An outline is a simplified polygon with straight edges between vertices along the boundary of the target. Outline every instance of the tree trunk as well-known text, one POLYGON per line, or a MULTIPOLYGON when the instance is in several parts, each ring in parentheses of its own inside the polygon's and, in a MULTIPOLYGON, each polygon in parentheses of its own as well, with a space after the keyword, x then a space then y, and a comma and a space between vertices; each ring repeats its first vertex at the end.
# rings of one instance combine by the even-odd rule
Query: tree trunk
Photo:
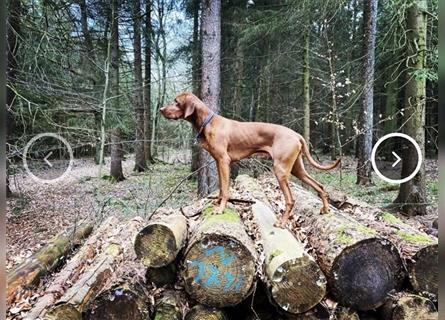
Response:
POLYGON ((185 320, 228 320, 227 316, 225 315, 224 311, 218 309, 205 306, 197 304, 186 314, 185 320))
POLYGON ((152 0, 146 0, 145 15, 145 28, 144 32, 145 42, 145 58, 144 71, 145 75, 144 80, 144 93, 145 115, 145 146, 144 144, 145 152, 145 158, 148 163, 154 163, 154 160, 152 156, 152 139, 151 135, 152 131, 152 120, 151 89, 151 63, 152 41, 152 25, 151 20, 152 4, 152 0))
POLYGON ((32 308, 26 315, 26 320, 32 320, 43 317, 43 315, 47 308, 51 307, 64 293, 68 284, 76 282, 88 261, 92 260, 100 250, 111 229, 115 227, 118 222, 116 217, 112 216, 105 220, 86 241, 76 254, 70 259, 60 272, 56 274, 49 287, 45 291, 43 295, 39 298, 32 308))
POLYGON ((438 313, 433 303, 429 300, 423 297, 404 292, 400 292, 395 295, 392 295, 390 299, 379 309, 382 320, 438 320, 438 313))
MULTIPOLYGON (((386 84, 386 94, 384 116, 385 121, 384 124, 384 135, 388 134, 393 133, 397 131, 397 121, 398 99, 398 90, 399 86, 398 75, 398 67, 393 68, 389 74, 390 76, 386 84)), ((388 152, 386 156, 388 157, 392 157, 392 150, 396 147, 390 139, 385 142, 388 152)), ((389 63, 394 63, 391 59, 389 63)))
POLYGON ((303 72, 303 102, 304 118, 303 131, 304 131, 303 135, 307 143, 310 144, 310 84, 310 64, 309 60, 310 40, 310 33, 311 27, 308 22, 306 25, 307 31, 306 29, 304 37, 304 41, 303 72))
POLYGON ((177 214, 171 214, 169 215, 161 215, 151 220, 146 227, 141 230, 136 237, 134 244, 135 251, 138 258, 144 266, 154 268, 166 266, 175 260, 180 250, 184 247, 187 235, 187 220, 183 215, 177 214))
POLYGON ((252 241, 246 233, 242 222, 238 214, 233 209, 227 209, 221 214, 215 216, 213 207, 208 207, 202 211, 202 221, 193 233, 184 257, 183 276, 186 290, 192 298, 205 305, 217 307, 233 306, 241 302, 251 293, 255 276, 256 253, 252 241))
POLYGON ((147 167, 145 156, 145 150, 144 145, 145 133, 144 135, 145 127, 144 121, 145 117, 145 112, 143 102, 143 92, 141 51, 141 4, 140 0, 132 0, 132 14, 134 38, 133 42, 134 52, 134 77, 135 81, 134 86, 135 86, 134 93, 134 103, 136 127, 136 132, 135 136, 136 140, 135 147, 135 164, 134 171, 141 172, 145 171, 147 167))
POLYGON ((37 285, 40 279, 45 275, 55 270, 63 260, 62 258, 70 253, 73 248, 81 243, 83 239, 89 236, 93 228, 92 223, 85 223, 75 226, 51 239, 49 243, 25 261, 7 273, 7 304, 12 303, 20 290, 32 285, 37 285))
POLYGON ((265 255, 265 279, 272 301, 282 309, 287 312, 296 314, 305 312, 312 308, 322 300, 326 293, 326 278, 313 258, 304 250, 304 245, 295 238, 292 233, 285 229, 274 227, 277 220, 273 212, 262 200, 266 200, 266 195, 261 191, 259 186, 254 179, 244 175, 238 177, 237 181, 239 186, 244 190, 254 195, 256 203, 252 207, 253 220, 257 227, 260 239, 265 255))
POLYGON ((233 116, 236 120, 241 118, 241 109, 243 98, 242 100, 243 94, 242 96, 244 85, 244 77, 243 79, 244 71, 244 53, 242 43, 239 39, 237 42, 235 54, 235 74, 236 78, 233 106, 233 116))
POLYGON ((51 310, 45 315, 45 319, 52 320, 83 320, 82 314, 87 310, 88 304, 107 284, 112 278, 113 274, 119 264, 124 258, 123 253, 131 251, 132 245, 132 240, 141 226, 143 221, 141 218, 135 218, 125 224, 120 225, 109 240, 109 244, 105 246, 102 252, 96 256, 88 269, 86 269, 78 281, 71 286, 51 310))
MULTIPOLYGON (((202 16, 201 20, 202 36, 201 46, 202 54, 202 76, 201 99, 215 113, 219 113, 220 93, 220 70, 221 38, 221 0, 212 1, 206 0, 202 0, 202 16)), ((200 197, 204 197, 216 189, 218 182, 216 164, 213 162, 198 172, 198 193, 200 197)), ((209 153, 201 148, 199 155, 199 168, 213 160, 209 153)))
MULTIPOLYGON (((405 87, 404 118, 405 121, 404 132, 415 140, 420 147, 423 159, 425 155, 425 108, 426 84, 425 77, 419 76, 419 72, 423 72, 425 64, 425 58, 427 30, 427 0, 417 0, 408 8, 407 17, 407 35, 408 39, 407 50, 407 81, 405 87)), ((420 171, 414 178, 407 182, 400 185, 399 193, 394 203, 399 207, 401 211, 408 215, 422 215, 426 214, 426 206, 427 202, 425 180, 425 169, 424 160, 422 164, 420 171)), ((417 153, 414 146, 408 143, 408 147, 404 149, 402 167, 402 176, 406 176, 415 170, 417 163, 417 157, 413 156, 417 153)))
MULTIPOLYGON (((201 93, 201 79, 200 75, 201 69, 201 59, 200 48, 201 44, 199 34, 200 36, 199 14, 200 4, 200 0, 193 0, 193 44, 192 67, 192 72, 193 92, 196 96, 200 97, 201 93)), ((200 149, 199 145, 194 143, 193 139, 191 142, 191 170, 192 172, 196 171, 199 167, 199 157, 200 149)), ((192 136, 194 136, 193 129, 192 130, 192 136)))
MULTIPOLYGON (((17 79, 19 63, 18 62, 18 50, 20 46, 19 40, 21 33, 21 26, 22 6, 20 0, 10 0, 8 3, 8 11, 7 36, 7 63, 6 78, 8 85, 6 88, 6 109, 7 113, 6 128, 7 142, 12 144, 12 134, 14 131, 14 117, 12 113, 14 100, 16 96, 14 91, 10 87, 14 87, 17 79)), ((9 183, 9 160, 7 156, 6 163, 6 195, 9 196, 12 194, 9 183)), ((9 155, 9 150, 7 149, 5 154, 9 155)))
POLYGON ((371 165, 370 161, 372 148, 373 122, 373 99, 374 77, 375 51, 376 26, 377 20, 377 0, 366 0, 364 3, 363 17, 364 29, 364 80, 364 84, 362 100, 362 108, 360 112, 358 121, 360 133, 358 139, 357 185, 366 185, 371 183, 371 165))
POLYGON ((110 171, 110 175, 116 182, 123 181, 125 178, 123 174, 122 166, 123 154, 123 147, 121 139, 121 129, 116 129, 111 132, 111 158, 110 171))

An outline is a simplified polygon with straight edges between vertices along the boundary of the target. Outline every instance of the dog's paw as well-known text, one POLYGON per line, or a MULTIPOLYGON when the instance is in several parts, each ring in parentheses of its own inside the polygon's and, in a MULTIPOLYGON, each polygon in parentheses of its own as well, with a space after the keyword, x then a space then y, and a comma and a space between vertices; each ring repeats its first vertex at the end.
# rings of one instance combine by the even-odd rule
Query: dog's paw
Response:
POLYGON ((281 229, 285 229, 286 227, 286 222, 279 220, 280 221, 276 221, 274 224, 274 227, 281 228, 281 229))
POLYGON ((325 214, 329 214, 330 212, 330 211, 329 207, 322 207, 320 211, 321 216, 322 215, 325 214))

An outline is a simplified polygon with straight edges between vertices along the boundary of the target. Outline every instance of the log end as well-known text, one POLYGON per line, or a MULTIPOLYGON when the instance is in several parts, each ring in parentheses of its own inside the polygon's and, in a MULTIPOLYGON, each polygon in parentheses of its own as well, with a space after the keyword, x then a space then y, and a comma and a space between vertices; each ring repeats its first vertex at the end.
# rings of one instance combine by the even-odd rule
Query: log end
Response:
POLYGON ((179 249, 177 247, 175 235, 170 228, 162 224, 150 224, 143 229, 137 234, 134 245, 135 251, 138 259, 140 259, 143 265, 147 267, 161 267, 170 263, 174 260, 179 249))
POLYGON ((438 319, 437 311, 433 303, 429 300, 423 297, 411 294, 402 294, 399 296, 395 297, 384 304, 380 309, 380 313, 383 319, 388 320, 405 320, 409 319, 428 320, 434 320, 438 319))
POLYGON ((45 314, 44 319, 45 320, 82 320, 82 315, 74 306, 67 304, 59 304, 61 305, 57 305, 45 314))
POLYGON ((216 307, 222 307, 236 305, 247 297, 251 290, 255 275, 255 260, 251 252, 240 241, 229 236, 211 233, 205 235, 195 242, 192 245, 188 250, 185 257, 183 277, 185 281, 185 289, 194 299, 203 304, 216 307))
POLYGON ((370 238, 358 242, 347 248, 335 259, 328 278, 334 296, 340 304, 359 310, 368 310, 376 308, 383 304, 391 291, 399 287, 405 274, 403 268, 403 264, 398 251, 390 241, 378 238, 370 238))
POLYGON ((119 288, 107 290, 101 293, 92 303, 87 312, 87 319, 94 320, 106 320, 129 319, 139 320, 147 319, 149 312, 148 307, 144 300, 145 296, 127 288, 119 288))
POLYGON ((167 285, 175 283, 177 276, 177 266, 175 261, 165 266, 157 268, 147 268, 146 275, 146 282, 155 284, 157 287, 161 287, 167 285))
POLYGON ((427 246, 416 253, 412 258, 413 262, 410 266, 410 280, 413 287, 416 292, 421 293, 425 292, 436 296, 438 295, 439 269, 438 257, 439 257, 438 249, 438 244, 434 244, 436 245, 427 246))
POLYGON ((196 305, 188 312, 185 318, 185 320, 227 320, 225 313, 221 310, 214 308, 208 307, 201 305, 196 305))
POLYGON ((326 278, 315 261, 308 257, 304 259, 296 259, 287 261, 276 268, 271 280, 271 294, 274 302, 287 312, 296 314, 305 312, 312 308, 322 300, 326 293, 326 278))

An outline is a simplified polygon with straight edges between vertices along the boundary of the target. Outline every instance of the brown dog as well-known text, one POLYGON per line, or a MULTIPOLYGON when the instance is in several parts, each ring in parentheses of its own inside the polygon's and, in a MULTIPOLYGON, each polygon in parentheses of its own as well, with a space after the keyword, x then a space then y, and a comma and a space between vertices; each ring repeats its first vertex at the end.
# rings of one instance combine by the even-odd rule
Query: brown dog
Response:
POLYGON ((306 142, 301 135, 286 127, 274 124, 255 122, 240 122, 228 119, 218 115, 211 117, 212 111, 197 97, 191 93, 182 93, 176 97, 172 103, 160 109, 161 113, 168 119, 186 119, 192 124, 196 131, 200 133, 202 147, 210 153, 216 161, 219 177, 219 185, 220 189, 218 214, 223 211, 229 198, 230 168, 231 162, 240 160, 256 153, 268 153, 273 160, 273 170, 285 197, 286 209, 278 225, 283 227, 289 218, 295 202, 291 193, 288 180, 291 173, 302 181, 316 190, 323 203, 321 214, 329 212, 328 198, 323 186, 311 177, 306 171, 303 164, 302 155, 306 156, 311 165, 320 170, 331 170, 339 164, 340 158, 333 165, 323 166, 317 163, 311 156, 306 142))

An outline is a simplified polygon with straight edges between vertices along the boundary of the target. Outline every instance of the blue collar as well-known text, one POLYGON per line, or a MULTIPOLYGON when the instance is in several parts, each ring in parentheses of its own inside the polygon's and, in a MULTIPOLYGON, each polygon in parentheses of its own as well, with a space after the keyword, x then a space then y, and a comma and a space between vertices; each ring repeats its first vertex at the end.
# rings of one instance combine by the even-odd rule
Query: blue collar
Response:
POLYGON ((202 136, 202 133, 205 128, 211 121, 215 115, 215 113, 214 112, 210 110, 210 111, 200 127, 197 134, 195 138, 195 143, 199 141, 199 140, 202 136))

